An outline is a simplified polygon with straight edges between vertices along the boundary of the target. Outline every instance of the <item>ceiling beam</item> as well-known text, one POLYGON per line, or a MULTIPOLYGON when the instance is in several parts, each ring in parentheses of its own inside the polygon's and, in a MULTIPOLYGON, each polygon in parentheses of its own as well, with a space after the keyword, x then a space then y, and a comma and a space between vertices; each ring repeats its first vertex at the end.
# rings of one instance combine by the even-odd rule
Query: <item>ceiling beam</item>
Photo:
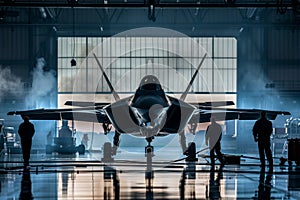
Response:
MULTIPOLYGON (((63 3, 53 2, 48 2, 44 1, 38 2, 23 1, 21 2, 5 3, 0 3, 0 7, 28 7, 35 8, 42 7, 65 8, 147 8, 149 5, 146 3, 85 3, 81 2, 75 3, 61 2, 63 3)), ((281 3, 279 4, 275 2, 265 2, 259 1, 261 2, 253 2, 231 3, 219 2, 211 3, 207 2, 195 3, 161 3, 155 4, 155 7, 162 8, 228 8, 254 8, 252 7, 259 8, 274 8, 281 7, 292 8, 295 6, 292 2, 286 3, 281 3)))

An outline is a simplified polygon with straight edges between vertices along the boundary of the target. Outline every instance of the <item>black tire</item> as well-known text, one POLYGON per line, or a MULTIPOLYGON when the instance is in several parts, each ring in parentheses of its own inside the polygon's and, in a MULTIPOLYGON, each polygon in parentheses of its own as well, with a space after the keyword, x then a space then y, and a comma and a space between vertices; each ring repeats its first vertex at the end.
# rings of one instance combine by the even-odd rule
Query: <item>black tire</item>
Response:
POLYGON ((80 144, 77 148, 77 150, 80 155, 84 155, 85 153, 85 146, 81 144, 81 146, 80 144))

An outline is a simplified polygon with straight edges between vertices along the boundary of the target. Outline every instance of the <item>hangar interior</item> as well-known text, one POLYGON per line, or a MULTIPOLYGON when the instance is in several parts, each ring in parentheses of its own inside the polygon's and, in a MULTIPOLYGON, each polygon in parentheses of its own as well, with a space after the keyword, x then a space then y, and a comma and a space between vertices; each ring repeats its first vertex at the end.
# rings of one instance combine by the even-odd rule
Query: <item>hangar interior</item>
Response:
MULTIPOLYGON (((156 75, 166 93, 178 98, 185 90, 206 51, 208 55, 186 98, 186 102, 232 101, 236 104, 229 108, 258 109, 288 111, 291 115, 279 116, 273 121, 273 137, 278 136, 278 140, 272 140, 272 150, 275 164, 279 164, 279 157, 287 155, 285 136, 290 127, 294 128, 294 137, 298 138, 300 89, 299 69, 300 61, 299 51, 300 45, 299 29, 300 17, 300 2, 296 0, 261 1, 249 0, 209 0, 205 1, 195 0, 66 0, 61 1, 49 0, 40 1, 10 0, 0 0, 0 103, 0 118, 3 125, 1 135, 5 128, 12 131, 15 140, 19 144, 17 129, 22 120, 20 116, 7 116, 8 111, 40 109, 38 108, 67 108, 64 104, 67 100, 103 102, 110 103, 114 101, 111 91, 94 58, 93 53, 99 58, 112 84, 122 98, 134 94, 142 78, 148 74, 156 75)), ((114 166, 93 164, 96 160, 100 160, 105 143, 114 139, 112 134, 103 135, 104 130, 101 124, 93 122, 82 122, 75 120, 68 123, 76 132, 76 144, 82 143, 84 137, 88 137, 85 158, 77 155, 58 157, 59 161, 44 153, 48 135, 55 137, 62 125, 61 121, 51 120, 32 120, 36 129, 32 149, 32 159, 37 171, 46 163, 53 161, 54 165, 63 165, 71 157, 75 163, 72 168, 59 168, 63 173, 52 173, 54 169, 46 167, 49 173, 36 173, 30 182, 33 191, 31 195, 42 198, 71 199, 73 194, 76 198, 115 199, 184 199, 189 197, 193 199, 246 198, 269 199, 260 197, 260 191, 257 187, 261 181, 261 177, 255 175, 260 172, 259 160, 251 159, 251 156, 258 157, 258 150, 252 134, 253 120, 237 120, 221 121, 223 130, 222 143, 222 151, 229 154, 249 155, 250 169, 250 175, 246 173, 244 178, 231 171, 248 171, 249 164, 241 164, 238 169, 231 165, 221 181, 214 198, 206 189, 215 189, 210 185, 212 172, 209 167, 199 161, 196 166, 182 163, 167 172, 161 171, 155 172, 155 179, 149 178, 149 162, 145 167, 138 161, 145 160, 144 151, 147 142, 130 136, 121 136, 120 149, 121 155, 116 156, 115 160, 133 160, 146 171, 141 177, 146 182, 134 184, 132 179, 135 175, 134 168, 135 164, 124 166, 119 163, 114 166), (38 183, 48 178, 51 182, 50 189, 39 193, 34 181, 38 183), (74 168, 84 164, 88 162, 86 171, 76 174, 74 168), (192 178, 194 174, 189 174, 189 168, 196 169, 197 178, 192 178), (168 178, 168 173, 174 174, 176 185, 168 178), (81 184, 86 183, 85 189, 77 193, 75 188, 80 188, 81 184), (256 183, 247 193, 247 184, 256 183), (118 174, 123 167, 129 173, 118 174), (107 182, 106 176, 112 177, 113 182, 107 182), (95 173, 90 166, 101 169, 95 173), (93 177, 97 172, 101 175, 92 181, 93 177), (163 188, 164 183, 169 184, 169 188, 163 188), (148 181, 155 181, 154 187, 148 181), (180 181, 190 181, 189 185, 180 181)), ((2 172, 0 196, 10 198, 22 195, 24 174, 20 178, 18 166, 23 164, 21 154, 10 153, 5 147, 1 152, 1 162, 2 172), (9 185, 15 181, 19 185, 9 191, 9 185), (13 174, 13 178, 6 175, 13 174)), ((266 174, 267 179, 271 177, 274 182, 265 184, 270 191, 269 198, 282 199, 298 199, 299 184, 295 180, 299 175, 297 170, 290 166, 280 170, 278 165, 274 174, 266 174)), ((158 161, 175 160, 180 157, 179 136, 154 138, 153 145, 157 151, 158 161), (169 154, 164 151, 165 146, 170 147, 169 154)), ((187 142, 195 141, 198 151, 204 146, 204 136, 208 123, 197 124, 196 134, 186 133, 187 142)), ((160 162, 156 167, 163 170, 165 165, 160 162)), ((213 173, 222 172, 222 167, 218 167, 213 173)))

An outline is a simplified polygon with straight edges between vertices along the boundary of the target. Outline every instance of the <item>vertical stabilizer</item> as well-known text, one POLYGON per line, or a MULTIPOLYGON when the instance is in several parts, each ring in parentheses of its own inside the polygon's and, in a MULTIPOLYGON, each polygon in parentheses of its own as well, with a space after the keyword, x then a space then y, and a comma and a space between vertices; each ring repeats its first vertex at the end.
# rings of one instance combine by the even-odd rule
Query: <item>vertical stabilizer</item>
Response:
POLYGON ((206 52, 202 59, 195 72, 192 77, 192 78, 189 83, 184 93, 181 95, 180 100, 184 101, 187 95, 187 94, 189 91, 193 83, 195 78, 198 73, 198 72, 204 61, 207 55, 207 54, 206 52))
POLYGON ((104 70, 97 57, 94 52, 93 54, 99 67, 102 72, 105 79, 114 97, 116 101, 120 100, 120 98, 116 91, 114 89, 104 70))

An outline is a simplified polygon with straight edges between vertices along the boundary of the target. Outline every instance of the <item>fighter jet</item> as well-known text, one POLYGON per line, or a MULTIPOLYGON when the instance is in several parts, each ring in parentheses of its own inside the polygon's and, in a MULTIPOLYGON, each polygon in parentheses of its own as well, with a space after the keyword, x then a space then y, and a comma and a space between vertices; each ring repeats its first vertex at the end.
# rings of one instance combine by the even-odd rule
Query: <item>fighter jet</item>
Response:
MULTIPOLYGON (((141 80, 139 85, 134 94, 128 97, 121 99, 111 83, 99 61, 96 55, 94 55, 98 65, 101 70, 115 100, 113 103, 89 102, 67 101, 64 105, 75 106, 77 108, 63 109, 40 109, 8 112, 8 115, 18 115, 27 116, 32 120, 76 120, 101 123, 105 134, 109 133, 113 125, 115 131, 114 142, 114 147, 119 146, 119 138, 120 134, 130 134, 145 138, 148 143, 148 147, 151 147, 151 143, 154 138, 164 136, 171 134, 179 134, 182 139, 181 146, 184 153, 186 149, 184 130, 188 125, 209 122, 212 116, 217 120, 253 120, 258 119, 262 110, 258 109, 242 109, 226 108, 226 106, 234 105, 233 101, 203 102, 189 103, 185 102, 186 97, 197 75, 199 70, 207 55, 205 54, 193 75, 186 89, 179 99, 166 94, 157 77, 153 75, 147 75, 141 80)), ((269 119, 274 120, 277 115, 290 115, 290 113, 285 111, 275 111, 265 110, 269 119)), ((149 148, 151 152, 153 148, 149 148)))

